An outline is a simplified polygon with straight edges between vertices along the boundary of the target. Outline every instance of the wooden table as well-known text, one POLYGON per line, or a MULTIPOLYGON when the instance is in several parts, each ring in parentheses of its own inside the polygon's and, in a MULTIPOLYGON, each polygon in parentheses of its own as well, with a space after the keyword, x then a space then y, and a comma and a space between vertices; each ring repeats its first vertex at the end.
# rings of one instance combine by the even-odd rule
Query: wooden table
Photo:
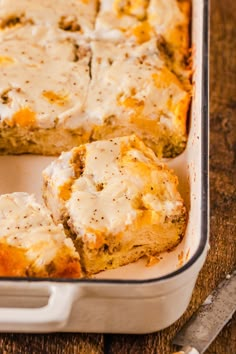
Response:
MULTIPOLYGON (((225 276, 235 267, 236 259, 236 177, 235 159, 236 141, 236 18, 236 0, 211 0, 211 56, 210 60, 211 74, 210 86, 211 90, 210 101, 210 122, 211 126, 210 145, 210 176, 211 210, 210 216, 211 232, 211 248, 205 265, 200 274, 189 308, 179 321, 167 329, 154 334, 140 336, 130 335, 76 334, 53 334, 45 335, 11 334, 0 334, 0 354, 35 354, 45 353, 54 354, 71 354, 75 353, 84 354, 106 353, 115 354, 169 354, 175 348, 171 347, 171 340, 176 332, 195 311, 208 295, 225 276)), ((232 320, 222 332, 208 350, 207 354, 236 354, 236 315, 232 320)))

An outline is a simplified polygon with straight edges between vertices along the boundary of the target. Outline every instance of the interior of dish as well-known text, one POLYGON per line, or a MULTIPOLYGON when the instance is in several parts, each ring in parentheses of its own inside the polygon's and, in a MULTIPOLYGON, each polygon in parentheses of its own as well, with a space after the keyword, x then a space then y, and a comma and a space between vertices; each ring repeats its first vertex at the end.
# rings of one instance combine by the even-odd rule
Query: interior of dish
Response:
MULTIPOLYGON (((100 279, 137 279, 141 280, 159 277, 170 273, 182 267, 195 253, 200 243, 201 231, 202 182, 202 167, 201 163, 202 147, 202 122, 201 118, 202 96, 201 86, 202 72, 202 38, 198 38, 199 33, 196 28, 201 28, 201 18, 196 16, 193 9, 193 15, 196 19, 192 30, 193 48, 197 40, 198 42, 194 58, 194 91, 191 110, 189 120, 189 134, 187 146, 184 152, 179 156, 171 160, 166 161, 167 165, 174 170, 179 179, 179 190, 185 201, 189 215, 188 224, 185 237, 175 250, 168 253, 161 254, 153 262, 144 258, 135 263, 124 266, 117 269, 99 273, 94 277, 100 279)), ((41 201, 41 188, 42 184, 41 171, 55 158, 36 156, 25 155, 21 156, 0 156, 0 193, 10 193, 18 191, 22 191, 35 194, 38 201, 41 201)))

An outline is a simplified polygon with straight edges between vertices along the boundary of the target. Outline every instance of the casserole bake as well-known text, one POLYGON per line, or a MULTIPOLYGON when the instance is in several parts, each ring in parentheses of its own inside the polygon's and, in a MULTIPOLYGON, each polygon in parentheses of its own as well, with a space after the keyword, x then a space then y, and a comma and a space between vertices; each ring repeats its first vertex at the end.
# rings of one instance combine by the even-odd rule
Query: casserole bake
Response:
POLYGON ((161 59, 160 54, 156 46, 156 38, 137 46, 125 43, 118 43, 94 41, 91 45, 93 55, 91 64, 93 76, 85 104, 85 109, 90 121, 98 120, 93 130, 92 138, 96 140, 128 135, 134 133, 144 141, 158 156, 173 157, 182 152, 185 146, 187 137, 186 130, 186 120, 189 107, 190 95, 183 83, 166 65, 165 60, 161 59))
POLYGON ((1 63, 0 80, 0 109, 1 113, 0 130, 0 152, 21 154, 25 152, 38 154, 53 155, 88 140, 88 136, 85 132, 82 124, 71 132, 68 128, 66 121, 73 114, 80 114, 89 84, 89 64, 91 56, 89 45, 83 41, 66 36, 62 37, 57 33, 56 29, 39 26, 29 27, 25 26, 13 31, 0 33, 0 59, 1 63))
POLYGON ((55 155, 72 147, 89 141, 129 135, 134 133, 156 152, 159 157, 174 157, 184 150, 187 138, 186 122, 190 99, 189 70, 188 66, 189 48, 188 34, 189 14, 189 1, 168 0, 168 5, 164 0, 139 1, 101 1, 99 9, 99 1, 70 0, 66 7, 64 0, 56 1, 43 0, 42 2, 8 0, 0 4, 1 27, 0 36, 0 109, 1 113, 0 130, 0 153, 32 153, 46 155, 55 155), (117 20, 112 22, 112 15, 117 20), (119 32, 119 37, 113 34, 119 32))
POLYGON ((76 147, 70 151, 63 154, 43 171, 43 195, 45 203, 51 212, 55 222, 61 222, 74 242, 81 257, 81 265, 87 274, 97 273, 103 270, 115 268, 136 261, 143 256, 154 256, 162 252, 172 250, 183 238, 186 226, 187 215, 183 200, 178 191, 178 178, 164 164, 159 161, 151 149, 147 148, 144 143, 134 135, 106 140, 98 141, 76 147))
POLYGON ((74 247, 72 240, 67 238, 61 225, 56 226, 53 222, 47 209, 43 207, 34 200, 33 196, 26 194, 28 193, 17 193, 7 194, 0 196, 0 273, 4 276, 25 276, 34 277, 77 278, 81 278, 80 258, 74 247))
MULTIPOLYGON (((208 131, 207 120, 208 111, 207 50, 207 1, 193 1, 192 12, 192 44, 195 49, 194 62, 194 91, 190 119, 189 136, 187 146, 183 154, 167 163, 179 177, 181 192, 189 209, 189 221, 186 236, 177 249, 169 254, 162 254, 160 262, 150 267, 145 267, 142 260, 137 263, 98 274, 95 279, 66 281, 51 279, 15 279, 9 278, 1 279, 0 303, 5 304, 4 299, 11 298, 11 308, 0 308, 0 331, 23 331, 42 332, 59 331, 142 333, 152 332, 169 326, 182 315, 189 302, 194 285, 207 253, 208 241, 207 233, 208 225, 208 214, 207 203, 208 199, 207 178, 208 131)), ((14 156, 1 156, 0 161, 0 193, 8 193, 17 190, 24 190, 31 193, 39 181, 37 177, 52 159, 50 157, 14 156)))
POLYGON ((13 30, 26 25, 34 25, 55 27, 62 31, 66 31, 78 34, 83 34, 87 36, 93 29, 97 10, 98 0, 67 0, 66 2, 62 0, 43 0, 39 2, 35 2, 30 0, 3 0, 0 9, 0 29, 4 31, 13 30))

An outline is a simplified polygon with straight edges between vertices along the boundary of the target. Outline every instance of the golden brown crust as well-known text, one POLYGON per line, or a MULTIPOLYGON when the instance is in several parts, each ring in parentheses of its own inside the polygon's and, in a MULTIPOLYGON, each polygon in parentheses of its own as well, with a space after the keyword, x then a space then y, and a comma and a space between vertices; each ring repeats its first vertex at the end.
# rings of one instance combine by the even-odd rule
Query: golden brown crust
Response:
POLYGON ((34 277, 41 277, 64 278, 80 278, 82 274, 80 264, 77 259, 73 259, 68 253, 67 249, 61 250, 57 254, 52 262, 45 266, 45 269, 37 269, 27 257, 26 254, 26 250, 17 247, 11 246, 5 243, 0 242, 0 277, 27 277, 25 276, 34 277))
POLYGON ((90 140, 90 133, 85 132, 84 129, 70 130, 69 129, 57 128, 46 129, 33 127, 33 128, 16 126, 10 127, 4 123, 0 124, 0 154, 22 154, 26 153, 44 155, 59 155, 63 151, 69 150, 73 147, 84 143, 90 140))
POLYGON ((97 242, 94 248, 94 243, 84 242, 80 240, 75 241, 76 247, 81 257, 81 264, 85 273, 88 275, 95 274, 103 270, 113 269, 136 261, 143 256, 156 256, 163 252, 173 250, 181 241, 184 236, 186 225, 186 220, 187 216, 185 207, 182 209, 177 217, 167 219, 163 224, 155 225, 150 225, 150 218, 145 225, 132 225, 126 229, 126 236, 130 233, 136 235, 137 244, 133 243, 129 243, 125 244, 121 242, 123 235, 118 236, 114 239, 114 235, 109 235, 107 238, 101 237, 97 239, 101 242, 97 242), (139 244, 138 241, 139 237, 146 240, 146 244, 139 244))

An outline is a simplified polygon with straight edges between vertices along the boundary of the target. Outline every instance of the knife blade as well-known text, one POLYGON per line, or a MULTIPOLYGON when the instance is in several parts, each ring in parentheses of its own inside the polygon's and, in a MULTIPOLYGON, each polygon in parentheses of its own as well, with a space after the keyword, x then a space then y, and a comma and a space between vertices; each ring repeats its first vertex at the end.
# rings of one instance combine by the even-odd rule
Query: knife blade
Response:
POLYGON ((195 353, 203 354, 222 329, 231 318, 236 309, 236 270, 232 274, 227 276, 204 302, 199 309, 177 334, 172 343, 181 347, 181 351, 186 354, 195 353))

